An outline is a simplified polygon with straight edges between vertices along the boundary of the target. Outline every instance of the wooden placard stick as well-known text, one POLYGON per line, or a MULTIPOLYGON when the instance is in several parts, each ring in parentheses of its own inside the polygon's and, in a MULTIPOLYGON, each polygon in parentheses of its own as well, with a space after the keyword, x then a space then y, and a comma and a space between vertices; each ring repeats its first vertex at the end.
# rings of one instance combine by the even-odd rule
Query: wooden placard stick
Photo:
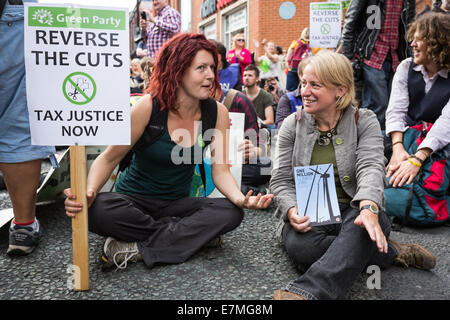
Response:
POLYGON ((86 193, 87 168, 86 165, 86 153, 85 146, 70 146, 70 166, 71 188, 72 192, 76 195, 75 201, 83 203, 83 210, 72 219, 72 235, 73 257, 74 287, 74 291, 82 291, 89 290, 89 255, 88 232, 88 213, 86 193))

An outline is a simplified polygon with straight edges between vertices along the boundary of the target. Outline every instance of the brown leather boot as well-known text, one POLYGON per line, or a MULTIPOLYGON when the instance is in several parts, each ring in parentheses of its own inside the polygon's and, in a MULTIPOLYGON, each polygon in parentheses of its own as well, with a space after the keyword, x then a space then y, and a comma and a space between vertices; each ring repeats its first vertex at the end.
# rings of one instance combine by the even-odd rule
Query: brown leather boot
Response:
POLYGON ((394 260, 394 264, 402 266, 406 268, 410 266, 416 268, 425 270, 429 270, 435 267, 436 261, 435 257, 428 251, 423 247, 417 244, 407 243, 403 243, 391 240, 388 241, 397 249, 398 255, 394 260))
POLYGON ((306 298, 298 294, 291 292, 283 290, 276 290, 274 293, 274 300, 307 300, 306 298))

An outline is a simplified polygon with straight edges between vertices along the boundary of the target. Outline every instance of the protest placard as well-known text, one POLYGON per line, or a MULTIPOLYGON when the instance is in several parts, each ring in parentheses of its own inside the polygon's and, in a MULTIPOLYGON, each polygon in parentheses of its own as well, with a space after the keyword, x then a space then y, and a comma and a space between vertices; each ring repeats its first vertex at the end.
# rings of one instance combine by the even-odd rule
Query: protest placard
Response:
POLYGON ((127 9, 109 9, 94 7, 81 7, 25 3, 25 58, 27 95, 32 141, 33 145, 130 145, 129 70, 129 42, 127 9))
POLYGON ((26 2, 24 10, 25 14, 25 25, 24 40, 27 95, 32 145, 70 145, 70 169, 71 189, 76 201, 83 203, 83 209, 72 220, 73 267, 76 291, 89 289, 89 255, 86 187, 86 145, 129 145, 131 141, 129 95, 129 51, 128 10, 95 7, 40 4, 26 2))
POLYGON ((336 48, 336 47, 341 35, 341 20, 342 16, 341 3, 339 2, 334 3, 334 2, 314 2, 310 4, 310 46, 313 48, 336 48))

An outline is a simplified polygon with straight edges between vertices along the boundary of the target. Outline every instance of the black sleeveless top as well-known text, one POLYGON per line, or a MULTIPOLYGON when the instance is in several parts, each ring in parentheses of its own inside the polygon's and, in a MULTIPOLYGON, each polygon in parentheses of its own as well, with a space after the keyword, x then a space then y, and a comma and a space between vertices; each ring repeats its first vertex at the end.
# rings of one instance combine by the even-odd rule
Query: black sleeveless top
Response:
POLYGON ((407 125, 410 126, 422 121, 433 123, 440 117, 442 110, 448 102, 450 98, 450 77, 444 78, 437 74, 437 79, 429 91, 425 94, 425 82, 421 71, 415 71, 413 68, 417 65, 413 62, 409 68, 408 77, 408 89, 410 105, 409 106, 406 118, 407 125))

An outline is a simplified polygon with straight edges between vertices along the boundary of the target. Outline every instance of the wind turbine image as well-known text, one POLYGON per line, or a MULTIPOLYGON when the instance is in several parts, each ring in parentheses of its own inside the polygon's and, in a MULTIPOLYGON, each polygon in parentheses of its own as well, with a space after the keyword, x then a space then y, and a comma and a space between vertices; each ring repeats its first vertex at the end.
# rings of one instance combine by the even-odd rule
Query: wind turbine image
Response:
MULTIPOLYGON (((316 213, 316 222, 319 222, 319 211, 318 207, 319 207, 320 184, 322 180, 323 189, 324 207, 327 207, 329 213, 330 221, 335 221, 336 218, 333 214, 332 206, 328 186, 328 178, 330 178, 330 174, 328 172, 332 165, 330 164, 327 168, 324 173, 318 171, 311 168, 310 170, 314 172, 314 176, 309 193, 304 213, 305 216, 308 209, 311 194, 314 187, 314 182, 317 175, 320 176, 317 182, 317 190, 316 213)), ((315 168, 318 169, 318 167, 315 168)))

